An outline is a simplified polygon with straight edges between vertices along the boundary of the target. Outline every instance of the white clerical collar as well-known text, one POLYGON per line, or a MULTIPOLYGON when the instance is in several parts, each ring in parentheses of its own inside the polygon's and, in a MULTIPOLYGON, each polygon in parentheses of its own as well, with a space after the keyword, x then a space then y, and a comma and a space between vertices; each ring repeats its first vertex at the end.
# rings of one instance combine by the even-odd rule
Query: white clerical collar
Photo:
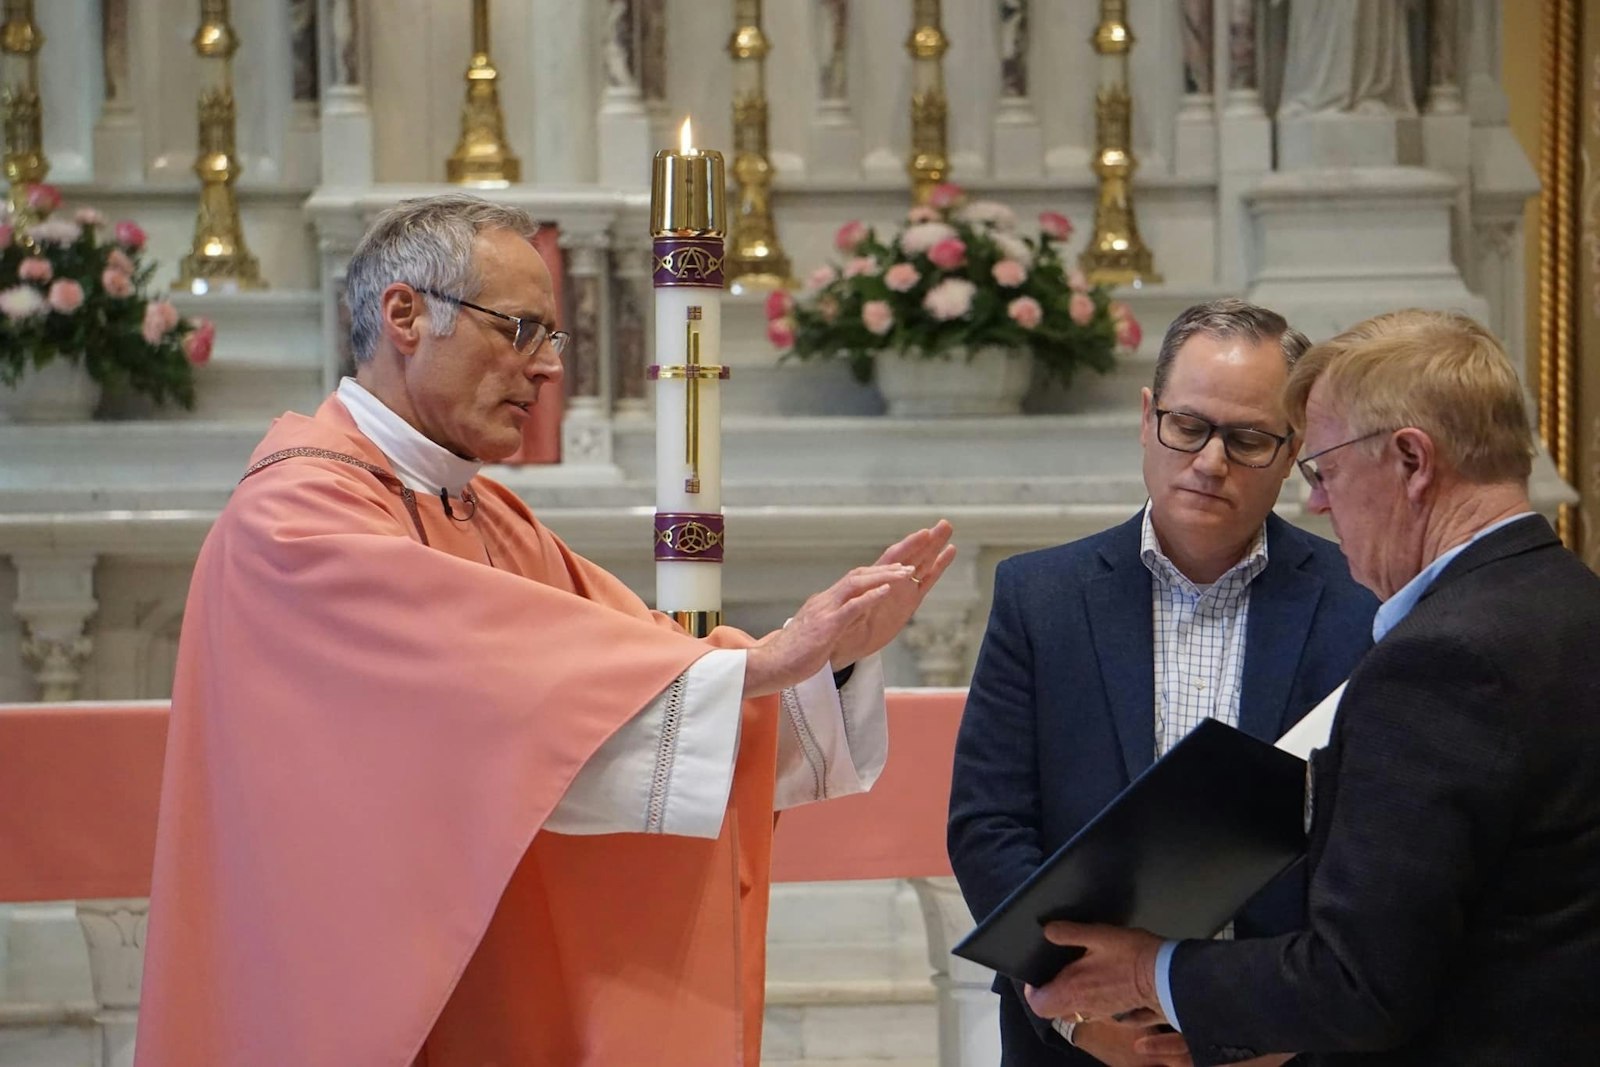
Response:
POLYGON ((438 496, 442 488, 459 499, 462 491, 482 467, 480 462, 463 458, 424 436, 353 378, 347 377, 341 379, 336 395, 347 409, 360 432, 371 440, 391 463, 394 472, 407 487, 430 496, 438 496))

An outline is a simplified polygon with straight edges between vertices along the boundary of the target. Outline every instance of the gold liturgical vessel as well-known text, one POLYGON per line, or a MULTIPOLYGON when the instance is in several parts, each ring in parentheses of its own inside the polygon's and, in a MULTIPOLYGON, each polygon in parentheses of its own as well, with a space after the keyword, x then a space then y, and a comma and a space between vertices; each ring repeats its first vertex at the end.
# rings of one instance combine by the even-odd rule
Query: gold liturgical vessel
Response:
POLYGON ((1100 180, 1093 234, 1078 262, 1093 284, 1136 285, 1161 282, 1161 276, 1154 270, 1152 253, 1139 235, 1130 183, 1138 164, 1131 150, 1131 98, 1128 87, 1128 58, 1134 40, 1126 20, 1126 0, 1101 0, 1101 20, 1092 42, 1101 59, 1101 81, 1096 102, 1096 150, 1094 169, 1100 180))
POLYGON ((199 99, 199 150, 194 169, 202 184, 191 252, 182 259, 177 287, 195 292, 265 288, 256 258, 248 251, 233 186, 241 172, 235 145, 236 107, 231 78, 231 58, 238 48, 238 40, 230 24, 228 0, 201 0, 201 22, 192 41, 200 59, 204 84, 199 99))
POLYGON ((764 62, 771 46, 761 27, 761 0, 735 0, 735 28, 727 48, 734 61, 733 123, 735 143, 733 173, 738 193, 738 205, 728 243, 727 260, 727 285, 733 292, 794 287, 790 262, 777 236, 771 209, 773 171, 768 154, 768 104, 765 92, 764 62))
POLYGON ((942 70, 942 58, 948 49, 948 39, 942 31, 940 0, 914 0, 913 28, 905 46, 913 60, 913 93, 911 101, 912 154, 907 164, 915 204, 925 203, 933 187, 947 179, 949 172, 947 149, 947 124, 948 106, 942 70))
POLYGON ((38 88, 37 61, 44 39, 34 20, 33 0, 4 0, 4 23, 0 27, 0 114, 3 118, 5 143, 4 169, 9 188, 9 205, 13 214, 25 214, 27 186, 44 180, 50 168, 42 143, 42 112, 38 88))
POLYGON ((466 96, 462 107, 460 140, 447 163, 447 179, 453 183, 486 188, 502 187, 520 180, 520 161, 510 150, 505 133, 505 125, 497 90, 498 73, 491 60, 488 0, 473 0, 472 22, 473 52, 466 74, 466 96))

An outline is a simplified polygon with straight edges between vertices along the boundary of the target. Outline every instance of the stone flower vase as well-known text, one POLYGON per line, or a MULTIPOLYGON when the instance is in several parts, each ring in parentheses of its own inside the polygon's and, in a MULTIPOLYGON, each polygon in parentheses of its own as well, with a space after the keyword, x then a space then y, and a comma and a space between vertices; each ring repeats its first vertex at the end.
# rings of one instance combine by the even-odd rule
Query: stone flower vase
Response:
POLYGON ((908 417, 1018 415, 1032 380, 1032 361, 1028 351, 985 346, 971 353, 964 349, 951 350, 948 358, 926 358, 885 351, 874 355, 874 378, 891 416, 908 417))
POLYGON ((82 360, 72 360, 57 358, 42 367, 27 369, 16 384, 10 387, 0 386, 0 422, 33 423, 84 421, 92 418, 101 396, 101 386, 89 374, 82 360))

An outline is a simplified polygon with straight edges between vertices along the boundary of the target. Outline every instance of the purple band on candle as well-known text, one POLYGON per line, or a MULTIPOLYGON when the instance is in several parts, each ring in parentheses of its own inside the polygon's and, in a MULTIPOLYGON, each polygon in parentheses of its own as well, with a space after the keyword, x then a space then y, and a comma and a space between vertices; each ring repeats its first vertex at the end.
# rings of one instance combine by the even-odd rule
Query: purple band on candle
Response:
POLYGON ((676 561, 722 563, 724 546, 724 517, 719 513, 661 513, 655 514, 655 561, 676 561))
POLYGON ((694 287, 720 289, 724 288, 724 242, 722 237, 655 237, 653 248, 653 287, 694 287))

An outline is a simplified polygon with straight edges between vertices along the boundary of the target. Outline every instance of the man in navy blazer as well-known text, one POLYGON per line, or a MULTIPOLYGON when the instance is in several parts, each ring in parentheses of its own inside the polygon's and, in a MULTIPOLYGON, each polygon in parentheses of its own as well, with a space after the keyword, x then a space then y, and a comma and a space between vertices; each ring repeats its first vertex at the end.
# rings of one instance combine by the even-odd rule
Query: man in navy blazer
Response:
MULTIPOLYGON (((1272 311, 1229 298, 1190 308, 1173 321, 1162 344, 1152 387, 1142 391, 1141 439, 1149 505, 1127 522, 1084 540, 1008 559, 997 570, 992 613, 972 681, 955 754, 948 837, 952 865, 971 911, 980 921, 1165 750, 1204 717, 1218 717, 1263 740, 1275 740, 1342 682, 1369 645, 1376 599, 1353 582, 1337 547, 1270 514, 1298 447, 1282 410, 1282 394, 1290 368, 1309 342, 1272 311)), ((997 979, 1004 1064, 1008 1067, 1149 1063, 1131 1047, 1150 1027, 1104 1019, 1074 1026, 1034 1015, 1012 981, 997 979)), ((1298 928, 1304 921, 1304 881, 1291 875, 1261 894, 1235 923, 1239 935, 1270 934, 1298 928)))
POLYGON ((1309 761, 1308 924, 1294 933, 1231 942, 1164 941, 1149 932, 1060 922, 1045 927, 1048 939, 1087 951, 1028 998, 1035 1010, 1071 1018, 1143 1011, 1180 1029, 1196 1064, 1229 1063, 1268 1051, 1308 1053, 1313 1064, 1383 1067, 1496 1067, 1596 1063, 1600 1048, 1600 685, 1600 579, 1566 548, 1529 503, 1532 442, 1520 379, 1496 338, 1464 315, 1412 309, 1369 319, 1314 349, 1291 377, 1286 406, 1306 440, 1301 469, 1313 489, 1308 507, 1330 514, 1354 576, 1385 600, 1374 621, 1375 647, 1351 676, 1324 746, 1309 761))

